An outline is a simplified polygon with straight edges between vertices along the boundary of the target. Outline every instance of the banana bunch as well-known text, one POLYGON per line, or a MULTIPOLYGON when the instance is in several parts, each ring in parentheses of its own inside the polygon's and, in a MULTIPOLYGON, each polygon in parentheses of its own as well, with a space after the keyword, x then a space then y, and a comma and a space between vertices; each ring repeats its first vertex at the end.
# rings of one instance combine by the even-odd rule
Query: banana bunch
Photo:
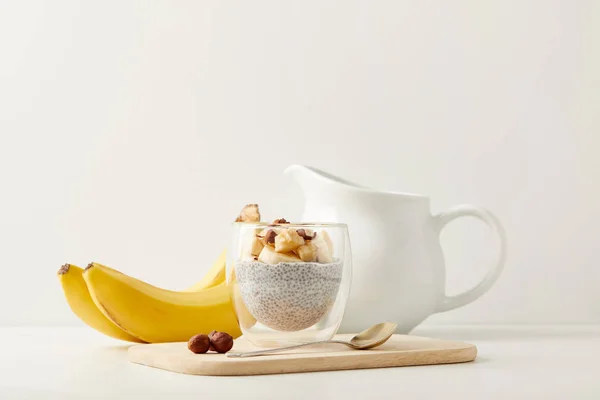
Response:
POLYGON ((58 276, 68 303, 73 312, 85 323, 98 331, 114 338, 132 342, 149 343, 185 341, 199 332, 209 332, 213 330, 227 332, 235 338, 241 334, 225 279, 226 256, 224 251, 204 278, 189 288, 179 292, 159 288, 98 263, 92 263, 84 270, 74 265, 67 264, 59 269, 58 276))
MULTIPOLYGON (((210 270, 201 281, 182 291, 171 291, 154 286, 98 263, 90 263, 85 270, 70 264, 63 265, 57 272, 64 294, 71 309, 83 322, 100 332, 117 339, 141 343, 152 343, 186 341, 200 332, 210 332, 214 330, 229 333, 234 339, 242 335, 226 281, 226 254, 224 250, 210 270)), ((232 295, 240 314, 241 322, 246 326, 251 326, 257 322, 247 311, 240 300, 240 295, 235 285, 231 285, 232 295)), ((248 204, 242 210, 235 222, 260 222, 260 212, 257 204, 248 204)), ((236 277, 233 273, 230 281, 235 282, 236 277)))

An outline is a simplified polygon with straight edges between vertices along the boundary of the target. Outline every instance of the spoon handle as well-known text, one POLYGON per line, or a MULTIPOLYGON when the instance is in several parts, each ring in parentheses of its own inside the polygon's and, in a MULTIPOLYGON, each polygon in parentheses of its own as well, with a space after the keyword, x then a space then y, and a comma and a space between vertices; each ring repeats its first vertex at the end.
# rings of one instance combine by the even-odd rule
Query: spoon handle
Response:
POLYGON ((240 353, 227 353, 227 357, 238 358, 252 357, 271 354, 283 351, 304 347, 318 344, 331 343, 336 343, 340 344, 349 345, 348 343, 342 341, 330 340, 325 340, 323 341, 312 342, 289 346, 278 348, 269 349, 240 353))

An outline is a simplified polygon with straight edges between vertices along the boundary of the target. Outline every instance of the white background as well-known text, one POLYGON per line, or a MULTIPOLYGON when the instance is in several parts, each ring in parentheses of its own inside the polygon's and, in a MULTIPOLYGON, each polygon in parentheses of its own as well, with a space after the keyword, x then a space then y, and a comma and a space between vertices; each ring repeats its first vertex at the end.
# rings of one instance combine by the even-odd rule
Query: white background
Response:
MULTIPOLYGON (((433 317, 426 323, 600 323, 600 267, 598 260, 600 206, 600 1, 354 1, 342 0, 264 1, 0 1, 0 325, 79 324, 64 301, 55 273, 65 261, 83 266, 96 260, 165 288, 182 288, 199 279, 228 242, 229 224, 244 203, 258 202, 267 218, 301 216, 301 191, 281 173, 291 162, 311 165, 372 187, 431 195, 433 212, 468 201, 488 207, 504 222, 509 238, 509 258, 504 274, 488 294, 468 307, 433 317)), ((442 238, 448 257, 448 290, 455 293, 475 283, 487 269, 476 261, 488 251, 484 227, 470 220, 450 226, 442 238)))

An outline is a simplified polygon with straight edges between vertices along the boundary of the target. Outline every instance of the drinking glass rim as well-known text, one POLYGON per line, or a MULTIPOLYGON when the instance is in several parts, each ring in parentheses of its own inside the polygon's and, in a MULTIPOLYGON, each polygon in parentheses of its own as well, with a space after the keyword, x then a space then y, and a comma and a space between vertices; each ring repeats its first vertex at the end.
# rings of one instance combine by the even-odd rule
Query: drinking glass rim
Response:
POLYGON ((331 227, 347 228, 347 224, 343 223, 324 222, 320 223, 314 222, 300 222, 296 223, 292 222, 288 223, 283 223, 279 224, 270 222, 234 222, 231 224, 235 225, 259 227, 320 227, 324 228, 331 227))

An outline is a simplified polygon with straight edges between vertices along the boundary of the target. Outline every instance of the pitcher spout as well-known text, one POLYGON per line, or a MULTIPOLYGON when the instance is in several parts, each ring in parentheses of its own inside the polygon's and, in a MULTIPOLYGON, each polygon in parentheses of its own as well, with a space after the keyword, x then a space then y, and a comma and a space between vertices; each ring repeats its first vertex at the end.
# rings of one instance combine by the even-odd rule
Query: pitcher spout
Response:
POLYGON ((347 188, 365 188, 357 184, 338 177, 316 168, 297 164, 295 164, 288 167, 284 170, 284 174, 292 176, 301 187, 306 190, 306 188, 324 184, 328 186, 343 186, 347 188))
POLYGON ((357 186, 351 183, 313 167, 294 164, 285 169, 284 174, 292 177, 300 187, 305 201, 304 211, 302 221, 307 222, 315 221, 326 222, 343 222, 340 213, 340 204, 346 204, 345 200, 357 190, 357 186))
POLYGON ((284 174, 290 176, 292 176, 295 180, 299 180, 302 176, 302 175, 306 174, 308 167, 306 167, 302 165, 296 164, 294 164, 289 166, 284 170, 284 174))

